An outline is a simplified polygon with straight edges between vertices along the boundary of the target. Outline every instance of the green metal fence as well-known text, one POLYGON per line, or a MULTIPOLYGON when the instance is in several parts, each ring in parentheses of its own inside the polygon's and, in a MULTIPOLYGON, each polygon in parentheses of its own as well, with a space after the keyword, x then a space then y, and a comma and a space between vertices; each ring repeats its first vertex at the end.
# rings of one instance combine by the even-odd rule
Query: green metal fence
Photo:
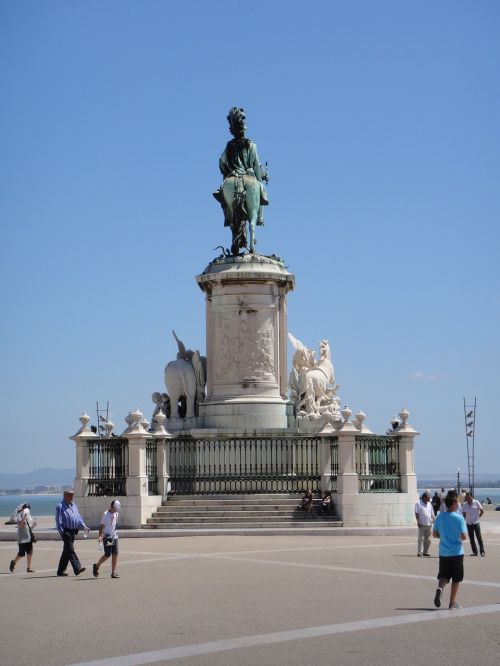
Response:
POLYGON ((158 486, 157 463, 157 442, 154 438, 146 441, 146 475, 148 478, 148 495, 158 495, 158 486))
POLYGON ((358 476, 360 493, 393 492, 401 492, 401 480, 399 464, 399 437, 393 436, 386 436, 365 435, 356 437, 355 452, 355 469, 358 476))
POLYGON ((178 494, 202 494, 301 493, 309 488, 316 493, 320 491, 321 472, 320 467, 320 438, 251 438, 219 439, 199 439, 179 438, 168 440, 170 480, 172 492, 178 494))
POLYGON ((100 438, 87 441, 89 449, 89 465, 88 496, 98 496, 113 497, 126 495, 126 479, 128 475, 128 441, 124 438, 100 438))

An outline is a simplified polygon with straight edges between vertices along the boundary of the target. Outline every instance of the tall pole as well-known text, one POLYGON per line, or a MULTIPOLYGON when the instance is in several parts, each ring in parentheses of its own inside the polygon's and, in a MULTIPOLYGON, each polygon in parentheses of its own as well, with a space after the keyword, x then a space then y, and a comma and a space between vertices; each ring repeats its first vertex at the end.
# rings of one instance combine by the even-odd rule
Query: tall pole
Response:
POLYGON ((466 439, 467 449, 468 477, 468 482, 469 488, 473 494, 474 493, 475 483, 475 430, 476 412, 477 400, 475 396, 473 405, 467 405, 464 396, 464 419, 466 439))

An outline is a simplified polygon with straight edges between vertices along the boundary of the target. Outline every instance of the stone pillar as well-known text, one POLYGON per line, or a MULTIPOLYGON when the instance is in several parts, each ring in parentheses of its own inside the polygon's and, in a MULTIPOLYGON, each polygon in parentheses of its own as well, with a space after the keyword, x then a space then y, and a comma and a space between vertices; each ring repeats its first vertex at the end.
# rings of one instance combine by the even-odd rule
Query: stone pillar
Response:
POLYGON ((141 424, 143 414, 137 409, 130 414, 133 420, 130 428, 126 429, 122 436, 126 437, 128 441, 128 474, 126 482, 126 491, 128 497, 139 497, 148 496, 148 479, 146 475, 146 440, 151 438, 151 434, 146 432, 141 424))
POLYGON ((401 493, 417 493, 417 479, 414 467, 414 440, 420 433, 413 429, 411 425, 407 424, 407 420, 409 416, 409 411, 404 408, 399 414, 402 423, 396 431, 400 438, 399 463, 401 479, 401 493))
POLYGON ((199 406, 200 427, 245 431, 266 428, 286 428, 288 424, 286 389, 287 377, 286 293, 294 287, 294 276, 288 272, 281 261, 254 254, 214 260, 196 280, 206 296, 207 352, 207 397, 199 406))
POLYGON ((87 440, 97 438, 97 434, 93 433, 88 425, 91 418, 84 411, 79 418, 82 425, 78 432, 69 438, 75 442, 76 448, 76 474, 73 487, 76 498, 86 497, 88 493, 88 485, 90 461, 90 454, 87 440))
POLYGON ((157 441, 157 465, 158 487, 158 492, 164 499, 168 496, 169 473, 169 446, 168 441, 171 436, 165 429, 164 425, 166 418, 165 414, 160 410, 155 418, 155 428, 153 432, 153 436, 157 441))
POLYGON ((358 494, 359 490, 358 483, 358 476, 355 469, 355 447, 356 437, 358 430, 349 420, 352 413, 350 409, 346 407, 341 412, 344 419, 343 425, 338 434, 339 471, 337 481, 337 492, 342 495, 351 494, 358 494))

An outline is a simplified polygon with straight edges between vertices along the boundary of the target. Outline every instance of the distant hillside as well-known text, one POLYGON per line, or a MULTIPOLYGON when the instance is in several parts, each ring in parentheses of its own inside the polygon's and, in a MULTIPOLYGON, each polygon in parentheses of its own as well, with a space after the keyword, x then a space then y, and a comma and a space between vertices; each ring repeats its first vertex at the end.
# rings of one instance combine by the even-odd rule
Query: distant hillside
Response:
POLYGON ((0 473, 0 490, 20 488, 30 488, 35 486, 50 485, 62 485, 71 486, 74 480, 75 474, 74 468, 65 469, 45 468, 41 468, 31 472, 15 474, 16 473, 0 473))

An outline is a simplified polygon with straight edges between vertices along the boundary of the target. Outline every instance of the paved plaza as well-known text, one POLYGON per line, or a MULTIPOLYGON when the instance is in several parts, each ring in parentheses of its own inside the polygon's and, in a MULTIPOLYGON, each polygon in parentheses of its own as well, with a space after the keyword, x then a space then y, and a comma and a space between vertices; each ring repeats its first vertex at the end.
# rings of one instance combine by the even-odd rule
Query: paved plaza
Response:
POLYGON ((8 564, 15 551, 15 542, 0 542, 2 611, 0 661, 3 666, 34 665, 38 666, 162 664, 204 666, 235 665, 371 664, 387 666, 471 663, 498 666, 500 650, 499 514, 488 514, 484 528, 487 557, 469 558, 470 547, 466 544, 465 579, 458 596, 464 610, 448 611, 449 588, 445 591, 443 611, 433 607, 437 568, 437 541, 433 541, 430 558, 416 558, 416 536, 333 537, 329 536, 229 536, 145 539, 120 539, 119 580, 111 580, 109 562, 103 565, 98 579, 92 578, 92 564, 98 557, 96 539, 77 540, 77 552, 87 570, 79 577, 58 578, 54 575, 62 544, 56 541, 37 542, 33 562, 36 574, 25 574, 25 562, 19 562, 15 574, 8 573, 8 564))

